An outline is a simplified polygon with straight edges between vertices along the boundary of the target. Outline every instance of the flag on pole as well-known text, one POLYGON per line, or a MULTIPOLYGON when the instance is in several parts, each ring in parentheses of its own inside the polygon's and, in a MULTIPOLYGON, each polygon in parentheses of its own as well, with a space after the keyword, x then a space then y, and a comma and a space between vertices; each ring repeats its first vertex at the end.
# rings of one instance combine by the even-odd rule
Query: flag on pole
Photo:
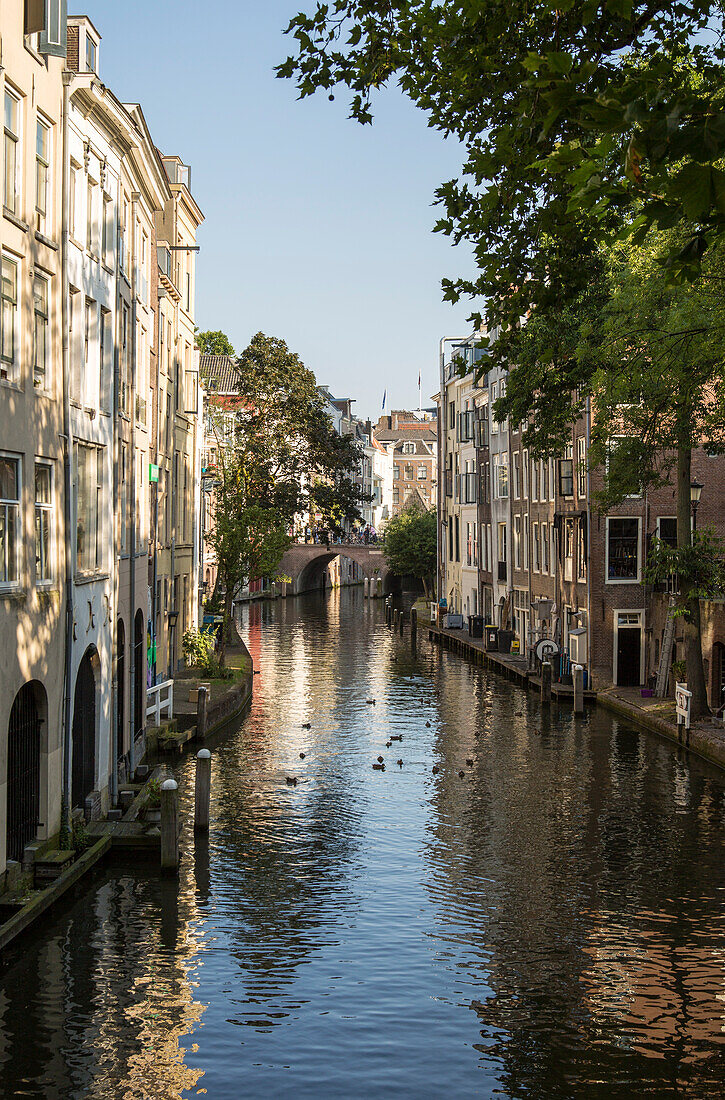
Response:
POLYGON ((419 369, 418 386, 420 390, 421 387, 421 373, 419 369))
POLYGON ((387 391, 385 388, 382 400, 382 404, 381 408, 383 412, 385 410, 386 402, 386 397, 387 391))

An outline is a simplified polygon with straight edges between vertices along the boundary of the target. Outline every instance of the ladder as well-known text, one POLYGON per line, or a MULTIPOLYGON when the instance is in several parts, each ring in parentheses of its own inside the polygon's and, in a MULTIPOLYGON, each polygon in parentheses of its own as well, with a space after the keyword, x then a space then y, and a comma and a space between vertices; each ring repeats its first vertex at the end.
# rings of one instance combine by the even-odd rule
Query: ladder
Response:
POLYGON ((668 678, 671 662, 675 628, 675 612, 676 604, 675 597, 670 597, 657 674, 655 693, 657 697, 664 697, 667 691, 668 678))

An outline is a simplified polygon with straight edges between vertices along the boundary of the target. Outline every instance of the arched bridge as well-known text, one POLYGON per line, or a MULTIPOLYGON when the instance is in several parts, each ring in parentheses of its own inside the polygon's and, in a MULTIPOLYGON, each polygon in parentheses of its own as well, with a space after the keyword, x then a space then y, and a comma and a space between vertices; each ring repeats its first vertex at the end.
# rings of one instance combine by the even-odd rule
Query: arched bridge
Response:
POLYGON ((289 577, 291 582, 287 584, 287 593, 295 595, 322 587, 329 564, 337 557, 349 559, 360 567, 363 577, 372 581, 371 594, 376 595, 377 579, 381 579, 381 595, 389 590, 392 578, 382 549, 374 544, 370 545, 355 543, 330 543, 329 547, 323 544, 306 544, 298 543, 290 547, 281 560, 279 567, 280 575, 289 577))

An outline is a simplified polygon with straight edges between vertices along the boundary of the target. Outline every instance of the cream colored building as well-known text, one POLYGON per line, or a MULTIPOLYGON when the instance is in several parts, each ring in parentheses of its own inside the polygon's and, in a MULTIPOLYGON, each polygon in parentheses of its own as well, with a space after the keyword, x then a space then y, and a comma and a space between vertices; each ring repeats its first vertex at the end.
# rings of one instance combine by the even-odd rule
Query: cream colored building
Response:
POLYGON ((54 56, 60 45, 36 34, 25 37, 23 0, 3 0, 0 30, 0 94, 3 100, 2 199, 0 234, 2 297, 0 320, 0 742, 0 889, 8 859, 19 860, 27 842, 53 834, 59 827, 61 805, 63 696, 65 531, 63 520, 64 422, 61 335, 62 57, 54 56))
POLYGON ((152 676, 160 683, 176 671, 183 656, 181 642, 186 629, 198 626, 200 561, 199 512, 203 414, 199 376, 199 354, 195 347, 194 303, 196 279, 196 233, 204 218, 191 193, 191 169, 176 156, 161 156, 171 195, 157 216, 158 352, 156 376, 151 385, 155 400, 153 452, 154 475, 159 479, 150 486, 150 507, 155 530, 150 549, 151 620, 156 645, 150 663, 152 676))

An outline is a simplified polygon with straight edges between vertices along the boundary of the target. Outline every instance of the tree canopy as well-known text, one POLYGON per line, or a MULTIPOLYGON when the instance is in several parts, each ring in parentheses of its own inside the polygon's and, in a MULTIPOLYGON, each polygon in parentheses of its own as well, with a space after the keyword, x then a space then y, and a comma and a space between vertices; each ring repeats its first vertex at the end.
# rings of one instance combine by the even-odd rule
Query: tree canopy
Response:
POLYGON ((238 359, 238 393, 232 397, 217 398, 210 406, 209 413, 217 456, 214 522, 208 536, 217 558, 219 588, 224 591, 224 611, 228 623, 234 598, 249 579, 270 579, 276 576, 280 561, 291 540, 291 533, 296 517, 308 511, 313 501, 313 486, 321 479, 331 484, 330 507, 335 507, 337 485, 341 487, 345 510, 354 514, 354 500, 347 484, 359 459, 359 448, 337 435, 316 386, 315 377, 283 340, 258 333, 238 359))
POLYGON ((387 562, 393 573, 399 576, 410 575, 421 580, 427 597, 434 591, 437 560, 437 518, 434 510, 424 510, 417 506, 413 505, 404 509, 396 516, 392 517, 386 526, 384 551, 387 562))
POLYGON ((225 333, 219 330, 215 331, 207 330, 209 331, 197 331, 195 335, 195 341, 197 349, 203 354, 222 355, 235 357, 235 351, 231 342, 225 333))

